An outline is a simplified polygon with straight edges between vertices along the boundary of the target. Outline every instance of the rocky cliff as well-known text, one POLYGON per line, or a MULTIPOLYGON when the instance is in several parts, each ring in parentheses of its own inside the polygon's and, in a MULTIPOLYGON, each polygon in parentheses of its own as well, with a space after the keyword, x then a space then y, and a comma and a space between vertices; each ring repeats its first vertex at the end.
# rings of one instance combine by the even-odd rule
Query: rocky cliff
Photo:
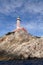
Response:
POLYGON ((35 37, 30 34, 24 29, 19 29, 21 30, 17 30, 13 32, 10 32, 5 35, 1 38, 0 39, 0 60, 6 60, 19 59, 27 59, 36 57, 37 58, 43 58, 43 37, 35 37))

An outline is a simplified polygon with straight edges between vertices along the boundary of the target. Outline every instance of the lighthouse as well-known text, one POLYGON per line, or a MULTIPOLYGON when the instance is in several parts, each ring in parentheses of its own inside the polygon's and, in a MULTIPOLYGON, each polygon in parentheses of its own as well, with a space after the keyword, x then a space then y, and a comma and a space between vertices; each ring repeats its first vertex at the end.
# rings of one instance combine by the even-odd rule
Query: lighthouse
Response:
POLYGON ((21 19, 20 21, 20 17, 18 17, 16 23, 16 30, 15 28, 14 32, 22 30, 23 31, 27 32, 25 28, 20 25, 21 19))
POLYGON ((21 20, 19 16, 16 20, 16 30, 15 28, 14 32, 23 31, 27 32, 27 30, 23 27, 20 25, 21 20))
POLYGON ((20 17, 18 17, 17 20, 17 29, 20 29, 20 17))

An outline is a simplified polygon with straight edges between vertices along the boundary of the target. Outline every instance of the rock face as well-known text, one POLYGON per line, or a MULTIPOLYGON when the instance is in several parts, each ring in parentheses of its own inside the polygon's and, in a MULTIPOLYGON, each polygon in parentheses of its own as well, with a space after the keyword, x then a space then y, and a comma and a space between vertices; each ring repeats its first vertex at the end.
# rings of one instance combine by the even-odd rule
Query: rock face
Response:
POLYGON ((36 57, 37 58, 43 58, 43 36, 42 38, 40 37, 35 37, 31 35, 23 29, 19 29, 21 30, 18 30, 14 32, 10 32, 1 38, 0 39, 0 60, 8 60, 12 59, 10 60, 15 59, 27 59, 36 57))

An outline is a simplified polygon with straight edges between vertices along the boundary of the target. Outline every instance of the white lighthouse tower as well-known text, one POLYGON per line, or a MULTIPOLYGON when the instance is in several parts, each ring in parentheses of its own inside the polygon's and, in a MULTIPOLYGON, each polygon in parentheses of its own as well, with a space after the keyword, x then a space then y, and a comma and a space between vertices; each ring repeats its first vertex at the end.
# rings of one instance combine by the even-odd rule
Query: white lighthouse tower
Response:
POLYGON ((20 20, 21 22, 20 17, 18 17, 16 23, 16 30, 15 28, 14 32, 22 30, 23 31, 27 32, 24 27, 21 27, 20 24, 20 20))
POLYGON ((20 29, 20 17, 18 17, 17 20, 17 29, 20 29))

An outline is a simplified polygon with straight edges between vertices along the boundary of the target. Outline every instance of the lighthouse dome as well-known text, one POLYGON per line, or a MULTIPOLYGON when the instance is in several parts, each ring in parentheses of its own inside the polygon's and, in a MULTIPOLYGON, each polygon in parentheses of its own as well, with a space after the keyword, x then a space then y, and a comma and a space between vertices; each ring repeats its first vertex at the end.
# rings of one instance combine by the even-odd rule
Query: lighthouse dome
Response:
POLYGON ((18 17, 17 20, 20 20, 20 17, 18 17))

